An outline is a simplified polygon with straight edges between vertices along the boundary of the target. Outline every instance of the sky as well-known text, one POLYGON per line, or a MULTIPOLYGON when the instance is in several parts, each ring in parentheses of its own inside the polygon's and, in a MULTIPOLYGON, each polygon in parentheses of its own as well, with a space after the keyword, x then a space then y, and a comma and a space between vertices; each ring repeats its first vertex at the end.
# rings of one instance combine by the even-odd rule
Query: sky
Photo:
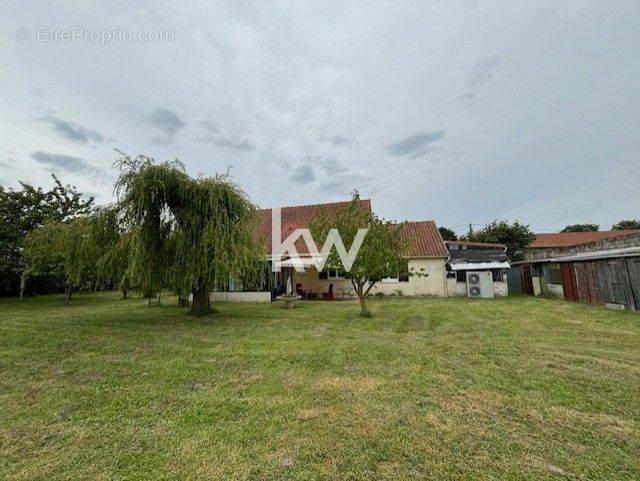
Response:
POLYGON ((520 220, 537 232, 552 231, 577 222, 596 222, 605 230, 621 218, 640 218, 640 28, 640 1, 362 1, 285 2, 139 1, 84 2, 60 1, 4 2, 0 25, 0 184, 15 188, 20 180, 47 187, 52 185, 51 172, 104 203, 114 201, 116 149, 132 155, 145 154, 159 161, 179 158, 194 177, 228 171, 258 206, 269 207, 345 200, 356 188, 380 216, 393 220, 433 220, 460 233, 495 219, 520 220))

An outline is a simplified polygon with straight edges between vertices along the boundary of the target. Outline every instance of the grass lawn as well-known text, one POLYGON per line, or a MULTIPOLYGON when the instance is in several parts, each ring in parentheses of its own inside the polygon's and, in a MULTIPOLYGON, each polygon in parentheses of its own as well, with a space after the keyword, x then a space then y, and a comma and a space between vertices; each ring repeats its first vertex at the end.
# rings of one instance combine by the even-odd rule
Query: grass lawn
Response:
POLYGON ((149 308, 139 299, 120 301, 113 293, 77 296, 67 308, 58 295, 20 301, 0 299, 0 480, 115 479, 185 480, 198 479, 591 479, 640 479, 640 315, 554 300, 523 298, 489 301, 461 299, 388 299, 371 301, 374 319, 360 319, 356 303, 305 303, 290 311, 276 305, 219 304, 215 316, 195 320, 173 305, 149 308))

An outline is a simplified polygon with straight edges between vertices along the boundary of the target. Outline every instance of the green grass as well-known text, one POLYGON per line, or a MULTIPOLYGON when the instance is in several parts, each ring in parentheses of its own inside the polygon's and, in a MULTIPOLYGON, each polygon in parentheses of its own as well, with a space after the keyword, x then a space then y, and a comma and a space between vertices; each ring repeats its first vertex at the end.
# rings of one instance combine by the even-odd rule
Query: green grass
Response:
POLYGON ((372 299, 373 319, 359 318, 357 303, 305 303, 290 311, 275 305, 219 304, 215 316, 195 320, 173 305, 147 308, 143 300, 118 301, 116 294, 78 295, 68 308, 59 296, 0 301, 0 480, 115 479, 186 480, 199 479, 591 479, 638 479, 640 475, 640 324, 639 315, 553 300, 526 298, 490 301, 459 299, 372 299))

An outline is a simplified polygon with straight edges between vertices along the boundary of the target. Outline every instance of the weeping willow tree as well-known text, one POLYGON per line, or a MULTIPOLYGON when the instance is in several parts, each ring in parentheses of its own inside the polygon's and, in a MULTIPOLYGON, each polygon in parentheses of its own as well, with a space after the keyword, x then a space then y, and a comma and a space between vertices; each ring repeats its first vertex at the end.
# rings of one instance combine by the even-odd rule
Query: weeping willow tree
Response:
POLYGON ((189 293, 193 294, 192 315, 205 315, 211 311, 210 292, 216 288, 223 288, 232 279, 257 275, 260 270, 261 249, 256 237, 257 211, 244 192, 225 175, 194 179, 187 174, 183 164, 176 160, 157 163, 145 156, 131 157, 123 154, 117 162, 120 172, 116 185, 122 212, 126 221, 137 228, 137 243, 132 252, 136 272, 144 272, 143 284, 149 288, 159 288, 168 283, 181 299, 189 293))
POLYGON ((103 287, 120 289, 122 293, 122 298, 126 299, 132 286, 131 253, 136 243, 136 229, 127 229, 122 220, 117 204, 112 206, 99 207, 95 209, 91 216, 91 238, 98 255, 96 262, 96 270, 97 282, 103 287))

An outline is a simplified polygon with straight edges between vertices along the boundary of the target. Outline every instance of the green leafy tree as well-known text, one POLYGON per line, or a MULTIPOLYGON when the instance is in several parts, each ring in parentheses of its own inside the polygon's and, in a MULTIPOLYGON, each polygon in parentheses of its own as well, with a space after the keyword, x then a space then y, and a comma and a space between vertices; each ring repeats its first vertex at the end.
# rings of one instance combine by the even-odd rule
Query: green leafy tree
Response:
POLYGON ((194 179, 188 176, 182 164, 177 160, 158 163, 147 157, 123 155, 117 162, 121 172, 116 185, 124 220, 138 229, 131 261, 132 271, 140 275, 144 288, 158 288, 168 282, 181 297, 190 291, 193 296, 191 313, 195 315, 205 315, 211 312, 210 292, 227 284, 229 279, 245 277, 260 270, 264 255, 256 238, 257 211, 244 192, 225 175, 194 179))
POLYGON ((458 240, 458 238, 454 231, 446 227, 439 227, 438 229, 444 241, 454 241, 458 240))
POLYGON ((21 286, 23 291, 31 278, 38 277, 50 277, 64 286, 65 296, 65 303, 69 303, 73 291, 86 285, 95 285, 97 260, 99 255, 96 245, 91 238, 91 219, 86 216, 63 222, 56 221, 47 223, 30 232, 26 237, 24 243, 23 257, 25 266, 22 276, 21 286))
POLYGON ((583 223, 581 224, 577 224, 569 225, 563 228, 560 232, 564 233, 575 232, 594 232, 599 230, 599 225, 591 223, 583 223))
POLYGON ((86 197, 74 187, 69 185, 63 185, 57 177, 53 176, 54 186, 49 190, 45 190, 39 187, 35 187, 27 183, 21 183, 21 188, 17 190, 7 189, 0 185, 0 295, 14 295, 18 293, 22 271, 24 267, 21 257, 23 241, 30 232, 48 222, 60 222, 89 213, 92 209, 93 197, 86 197))
POLYGON ((512 260, 517 260, 521 259, 524 248, 528 245, 535 239, 535 235, 531 232, 528 225, 522 224, 518 221, 511 223, 505 220, 499 221, 495 220, 477 231, 473 231, 463 239, 472 242, 497 243, 504 243, 507 247, 507 255, 512 260))
POLYGON ((324 240, 331 229, 337 229, 348 251, 355 240, 358 230, 363 228, 368 229, 354 263, 348 272, 333 246, 325 265, 325 269, 337 269, 345 278, 349 279, 360 302, 362 316, 367 317, 371 315, 367 308, 366 299, 372 288, 384 278, 407 274, 399 271, 406 270, 406 264, 402 259, 403 245, 401 241, 401 226, 384 220, 365 210, 359 208, 359 197, 356 191, 352 200, 347 206, 331 216, 326 211, 311 223, 311 230, 315 241, 324 240))
POLYGON ((612 230, 636 230, 640 229, 640 220, 622 220, 612 226, 612 230))

